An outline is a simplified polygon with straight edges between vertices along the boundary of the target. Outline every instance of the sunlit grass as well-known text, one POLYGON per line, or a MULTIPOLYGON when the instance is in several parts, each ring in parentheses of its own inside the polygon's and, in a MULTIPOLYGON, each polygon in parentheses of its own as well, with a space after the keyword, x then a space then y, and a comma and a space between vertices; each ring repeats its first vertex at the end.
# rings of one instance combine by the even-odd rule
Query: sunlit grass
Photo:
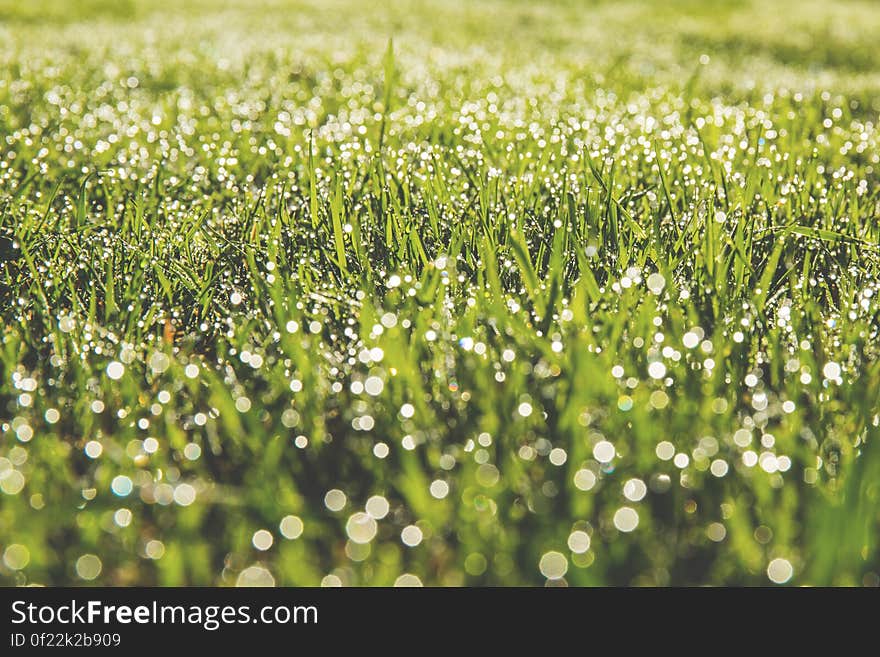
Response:
POLYGON ((383 8, 350 2, 75 2, 0 2, 0 374, 0 583, 387 585, 634 584, 878 584, 878 293, 880 270, 877 13, 869 3, 749 4, 647 3, 403 2, 383 8))

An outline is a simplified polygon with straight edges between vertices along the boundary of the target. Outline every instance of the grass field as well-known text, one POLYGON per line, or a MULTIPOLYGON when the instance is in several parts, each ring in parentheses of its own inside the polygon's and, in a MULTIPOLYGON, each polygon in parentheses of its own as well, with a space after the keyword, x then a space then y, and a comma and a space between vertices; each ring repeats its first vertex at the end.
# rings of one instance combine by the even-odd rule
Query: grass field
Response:
POLYGON ((629 2, 410 0, 400 2, 0 0, 0 584, 208 585, 878 585, 880 581, 880 220, 880 6, 875 2, 629 2))

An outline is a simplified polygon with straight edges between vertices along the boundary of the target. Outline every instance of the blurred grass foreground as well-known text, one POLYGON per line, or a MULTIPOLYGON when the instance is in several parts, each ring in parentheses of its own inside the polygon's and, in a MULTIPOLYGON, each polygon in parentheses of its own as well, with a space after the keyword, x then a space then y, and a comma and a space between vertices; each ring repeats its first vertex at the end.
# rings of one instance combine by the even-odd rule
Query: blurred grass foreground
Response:
POLYGON ((207 585, 879 585, 880 457, 878 442, 880 237, 878 180, 880 89, 880 5, 870 1, 634 2, 403 0, 399 2, 0 0, 0 584, 207 585))

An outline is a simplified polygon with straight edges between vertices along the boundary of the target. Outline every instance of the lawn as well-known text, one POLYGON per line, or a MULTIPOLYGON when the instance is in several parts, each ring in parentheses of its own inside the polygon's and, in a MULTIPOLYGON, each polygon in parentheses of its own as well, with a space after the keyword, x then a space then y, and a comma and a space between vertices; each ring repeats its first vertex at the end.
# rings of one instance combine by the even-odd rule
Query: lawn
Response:
POLYGON ((195 0, 0 0, 0 584, 99 585, 853 585, 880 585, 880 49, 880 6, 869 1, 635 2, 195 0))

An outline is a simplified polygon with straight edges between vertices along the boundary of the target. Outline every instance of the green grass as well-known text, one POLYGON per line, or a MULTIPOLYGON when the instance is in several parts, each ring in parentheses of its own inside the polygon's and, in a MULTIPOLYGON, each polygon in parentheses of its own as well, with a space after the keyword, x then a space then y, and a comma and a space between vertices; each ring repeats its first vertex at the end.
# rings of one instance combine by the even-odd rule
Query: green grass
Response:
POLYGON ((80 2, 0 2, 0 584, 392 585, 417 579, 426 585, 879 584, 880 448, 878 444, 880 243, 880 58, 876 46, 880 12, 871 2, 700 3, 354 2, 80 2))

